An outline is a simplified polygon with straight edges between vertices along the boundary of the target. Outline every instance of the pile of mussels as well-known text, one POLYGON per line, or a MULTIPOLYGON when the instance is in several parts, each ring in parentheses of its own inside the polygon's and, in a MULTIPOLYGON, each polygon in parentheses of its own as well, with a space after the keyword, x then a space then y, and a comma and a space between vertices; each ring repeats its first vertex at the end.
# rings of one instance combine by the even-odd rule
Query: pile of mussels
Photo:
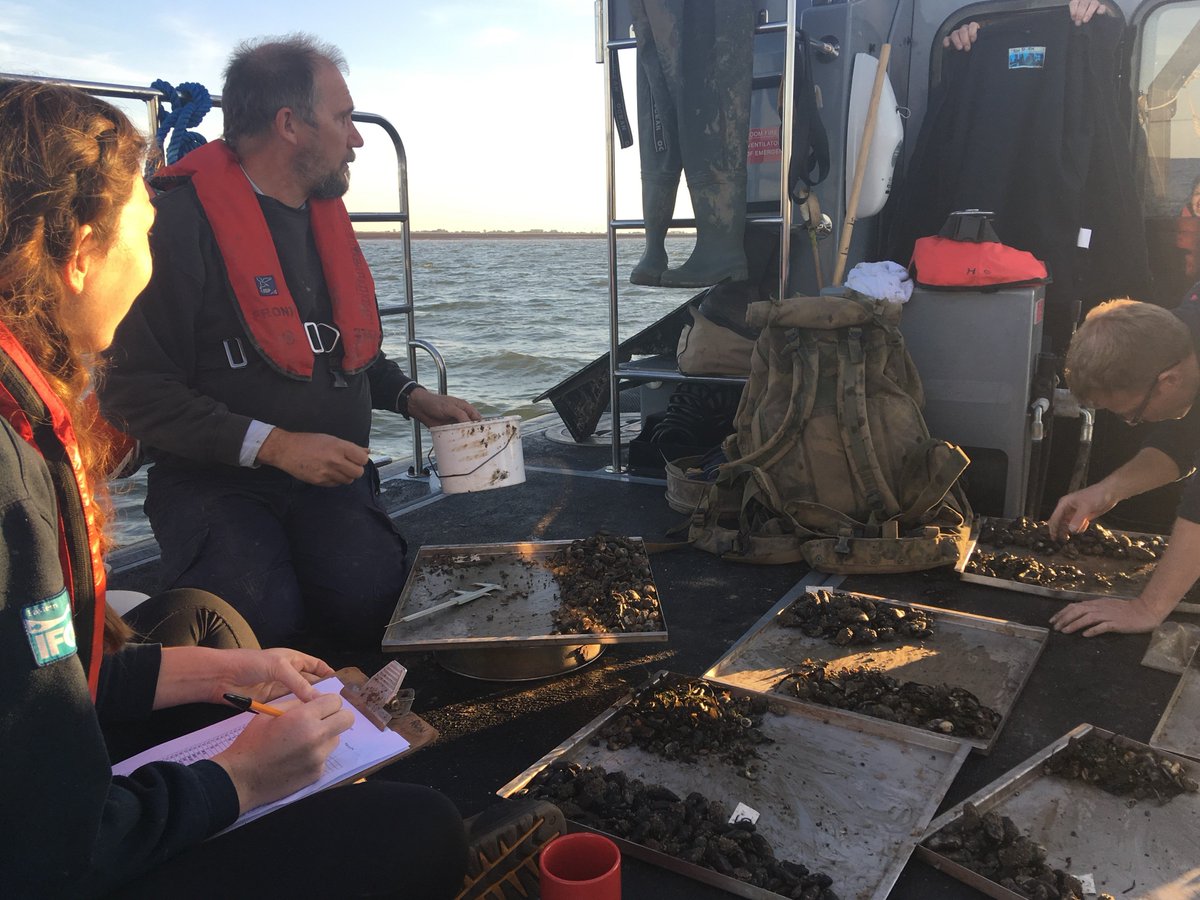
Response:
POLYGON ((1007 547, 1025 548, 1044 555, 1060 555, 1067 559, 1077 559, 1082 556, 1105 557, 1132 560, 1136 562, 1151 562, 1160 559, 1166 548, 1166 539, 1157 535, 1141 537, 1115 533, 1096 523, 1089 524, 1087 528, 1060 541, 1051 537, 1047 523, 1023 517, 1013 520, 988 519, 982 525, 978 541, 1000 549, 1007 547))
POLYGON ((946 685, 935 686, 914 682, 901 682, 877 668, 863 667, 828 669, 825 664, 810 659, 805 661, 777 684, 774 690, 813 702, 958 737, 987 739, 993 735, 1002 718, 999 712, 983 704, 971 693, 963 688, 946 685))
POLYGON ((831 888, 832 878, 798 863, 776 859, 773 847, 749 820, 730 823, 730 810, 723 804, 694 791, 684 800, 665 787, 627 778, 623 772, 607 773, 603 768, 558 763, 540 772, 523 792, 556 804, 569 820, 706 868, 794 900, 838 900, 831 888))
POLYGON ((762 696, 738 696, 701 680, 682 679, 668 686, 644 688, 591 739, 595 746, 605 741, 609 750, 619 750, 631 744, 667 759, 693 762, 699 757, 708 756, 720 758, 734 765, 741 776, 753 779, 757 776, 749 761, 757 758, 756 746, 772 741, 759 730, 769 703, 762 696))
POLYGON ((651 571, 643 545, 622 537, 600 532, 589 538, 575 541, 551 557, 549 566, 559 586, 561 605, 553 614, 555 634, 568 634, 662 631, 663 623, 657 590, 651 579, 651 571))
POLYGON ((1200 791, 1200 785, 1188 775, 1180 763, 1151 750, 1123 746, 1110 738, 1090 732, 1080 737, 1071 739, 1067 747, 1047 760, 1043 767, 1044 774, 1083 781, 1116 796, 1132 796, 1136 799, 1155 799, 1165 802, 1180 794, 1200 791))
POLYGON ((1012 820, 993 811, 982 815, 971 802, 963 804, 963 814, 926 840, 926 847, 1022 896, 1036 900, 1084 900, 1083 886, 1076 878, 1059 869, 1054 869, 1046 863, 1046 849, 1024 835, 1012 820))
POLYGON ((837 591, 819 590, 801 596, 778 616, 777 621, 781 626, 798 628, 809 637, 822 637, 837 645, 884 643, 912 638, 925 638, 933 635, 933 618, 925 612, 906 605, 895 605, 875 602, 869 598, 837 591))
POLYGON ((1053 588, 1072 590, 1131 588, 1145 579, 1144 566, 1161 558, 1167 543, 1161 536, 1134 537, 1128 534, 1118 534, 1096 524, 1062 541, 1052 538, 1046 523, 1022 517, 1015 520, 986 520, 980 530, 979 543, 998 549, 995 553, 976 550, 967 565, 967 571, 973 574, 1053 588), (1098 557, 1131 561, 1138 566, 1132 571, 1115 573, 1089 572, 1069 562, 1084 557, 1098 557), (1003 548, 1022 549, 1052 559, 1046 562, 1028 555, 1010 552, 1003 548))

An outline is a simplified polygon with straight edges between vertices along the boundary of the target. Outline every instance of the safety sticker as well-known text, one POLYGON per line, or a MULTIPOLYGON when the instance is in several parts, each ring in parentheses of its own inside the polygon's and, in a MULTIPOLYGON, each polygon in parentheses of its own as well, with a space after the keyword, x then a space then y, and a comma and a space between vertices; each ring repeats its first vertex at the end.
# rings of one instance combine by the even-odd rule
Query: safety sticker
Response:
POLYGON ((1008 69, 1033 68, 1043 68, 1045 63, 1046 48, 1042 46, 1033 46, 1029 47, 1008 48, 1008 69))
POLYGON ((40 667, 71 656, 77 652, 76 638, 68 593, 65 588, 53 597, 25 606, 22 611, 23 624, 32 649, 35 662, 40 667))

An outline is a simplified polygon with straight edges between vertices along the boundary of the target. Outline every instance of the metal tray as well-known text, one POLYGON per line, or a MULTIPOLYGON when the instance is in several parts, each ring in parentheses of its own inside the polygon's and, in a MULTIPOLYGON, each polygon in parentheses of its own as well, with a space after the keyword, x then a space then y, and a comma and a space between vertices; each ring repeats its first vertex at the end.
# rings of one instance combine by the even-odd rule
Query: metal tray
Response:
POLYGON ((1200 760, 1200 647, 1193 654, 1189 665, 1184 669, 1176 688, 1150 740, 1152 747, 1200 760))
MULTIPOLYGON (((1012 521, 984 517, 979 519, 963 549, 955 568, 963 581, 996 587, 1068 602, 1103 597, 1122 599, 1134 599, 1139 595, 1141 586, 1148 582, 1156 563, 1137 563, 1105 557, 1082 556, 1073 560, 1033 552, 1026 548, 996 548, 983 544, 984 548, 1009 551, 1047 564, 1068 563, 1086 571, 1101 574, 1115 574, 1133 565, 1140 579, 1119 589, 1099 587, 1095 590, 1081 591, 1050 587, 966 572, 966 566, 980 545, 978 538, 980 527, 985 521, 1012 521)), ((1200 614, 1200 602, 1180 602, 1173 611, 1200 614)), ((1134 539, 1156 537, 1151 534, 1110 529, 1114 535, 1126 535, 1134 539)))
MULTIPOLYGON (((547 565, 550 558, 572 540, 471 545, 431 545, 420 548, 381 643, 384 651, 491 649, 504 646, 530 648, 564 645, 663 642, 669 640, 664 616, 657 631, 554 634, 552 615, 561 602, 558 585, 547 565), (456 589, 471 590, 477 582, 501 584, 501 591, 411 622, 398 623, 397 619, 444 600, 447 593, 456 589)), ((642 538, 628 538, 640 543, 642 538)))
MULTIPOLYGON (((798 629, 780 626, 775 620, 793 601, 787 596, 764 616, 705 673, 705 677, 752 690, 766 692, 806 658, 845 667, 867 665, 879 667, 900 680, 936 685, 947 684, 966 689, 1003 716, 991 738, 961 739, 984 754, 990 752, 1047 641, 1049 629, 847 591, 839 591, 883 604, 906 606, 927 611, 935 618, 935 634, 932 638, 874 645, 838 646, 820 637, 809 637, 798 629)), ((915 726, 895 726, 920 733, 931 733, 915 726)), ((815 708, 828 711, 831 707, 812 703, 815 708)), ((828 587, 808 586, 809 593, 828 587)), ((856 717, 871 718, 862 713, 845 713, 856 717)), ((808 706, 807 701, 791 698, 808 706)))
MULTIPOLYGON (((994 810, 1011 818, 1026 835, 1047 849, 1047 862, 1078 877, 1091 874, 1097 892, 1107 892, 1119 898, 1149 898, 1177 900, 1200 897, 1197 863, 1200 858, 1200 794, 1183 794, 1162 805, 1154 801, 1137 801, 1115 796, 1088 784, 1041 773, 1044 762, 1067 746, 1069 740, 1091 732, 1110 738, 1112 733, 1085 723, 967 799, 983 813, 994 810)), ((989 896, 1006 900, 1022 900, 1021 896, 921 845, 917 849, 918 857, 989 896)), ((922 842, 961 815, 961 803, 932 822, 922 837, 922 842)), ((1195 780, 1200 774, 1200 763, 1174 756, 1195 780)), ((1117 735, 1117 742, 1144 751, 1146 745, 1117 735)))
MULTIPOLYGON (((505 798, 522 789, 542 769, 559 760, 602 767, 669 788, 681 797, 695 791, 726 803, 731 811, 741 802, 760 812, 756 828, 772 843, 777 858, 791 860, 825 872, 834 879, 832 888, 844 900, 865 900, 886 897, 970 750, 958 741, 828 709, 816 709, 773 695, 761 729, 774 743, 760 746, 759 780, 751 781, 738 775, 733 766, 718 760, 687 764, 671 762, 632 746, 614 752, 589 741, 632 697, 626 697, 497 791, 505 798)), ((629 854, 745 898, 767 900, 781 896, 655 850, 609 835, 629 854)), ((684 677, 660 671, 643 689, 665 686, 684 677)), ((753 693, 723 684, 735 696, 753 693)))

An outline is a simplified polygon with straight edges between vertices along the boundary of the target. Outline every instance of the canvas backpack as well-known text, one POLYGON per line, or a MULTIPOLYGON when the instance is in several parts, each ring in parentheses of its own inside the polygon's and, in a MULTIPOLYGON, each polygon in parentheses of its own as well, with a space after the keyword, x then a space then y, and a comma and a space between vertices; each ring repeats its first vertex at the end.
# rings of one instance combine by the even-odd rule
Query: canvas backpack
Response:
POLYGON ((837 573, 916 571, 955 562, 962 525, 970 519, 970 507, 956 481, 969 462, 960 448, 930 437, 921 412, 923 397, 919 377, 897 329, 902 305, 875 300, 848 290, 841 296, 799 297, 750 305, 747 321, 762 328, 735 420, 735 432, 723 444, 727 461, 692 517, 688 537, 695 545, 729 559, 755 563, 805 562, 818 571, 837 573))

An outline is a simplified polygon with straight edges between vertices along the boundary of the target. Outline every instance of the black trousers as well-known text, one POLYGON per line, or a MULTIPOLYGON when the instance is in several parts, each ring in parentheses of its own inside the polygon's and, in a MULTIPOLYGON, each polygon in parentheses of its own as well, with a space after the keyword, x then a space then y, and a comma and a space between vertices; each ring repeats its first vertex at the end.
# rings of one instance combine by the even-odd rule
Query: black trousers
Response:
POLYGON ((319 635, 350 647, 378 647, 406 577, 405 542, 377 499, 378 477, 373 465, 352 484, 330 487, 311 486, 271 467, 258 468, 166 466, 160 463, 150 469, 145 509, 162 552, 164 588, 199 588, 217 594, 240 612, 266 647, 303 645, 307 635, 319 635))
POLYGON ((381 781, 371 781, 321 792, 203 843, 126 886, 115 898, 213 898, 326 897, 332 898, 391 897, 407 900, 438 900, 455 897, 461 889, 466 865, 466 839, 462 820, 453 804, 440 793, 425 787, 381 781))

